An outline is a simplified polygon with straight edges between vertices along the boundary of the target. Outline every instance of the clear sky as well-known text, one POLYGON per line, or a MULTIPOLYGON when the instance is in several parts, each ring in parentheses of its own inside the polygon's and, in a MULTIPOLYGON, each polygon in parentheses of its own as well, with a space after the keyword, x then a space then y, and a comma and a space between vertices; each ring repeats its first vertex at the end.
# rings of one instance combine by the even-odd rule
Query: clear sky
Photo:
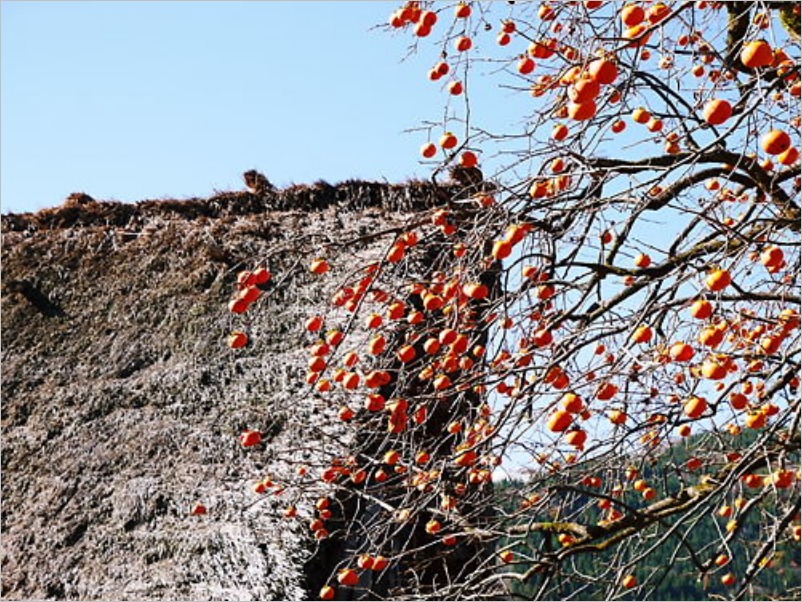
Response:
POLYGON ((83 191, 98 199, 133 201, 147 198, 209 196, 216 190, 242 189, 242 172, 255 167, 279 186, 324 179, 335 182, 350 178, 397 181, 414 176, 426 177, 431 169, 418 164, 418 149, 426 134, 402 132, 442 113, 442 91, 424 84, 432 53, 402 61, 410 36, 389 34, 372 26, 385 24, 397 2, 45 2, 3 1, 0 5, 1 148, 0 197, 3 213, 28 211, 59 204, 73 191, 83 191))

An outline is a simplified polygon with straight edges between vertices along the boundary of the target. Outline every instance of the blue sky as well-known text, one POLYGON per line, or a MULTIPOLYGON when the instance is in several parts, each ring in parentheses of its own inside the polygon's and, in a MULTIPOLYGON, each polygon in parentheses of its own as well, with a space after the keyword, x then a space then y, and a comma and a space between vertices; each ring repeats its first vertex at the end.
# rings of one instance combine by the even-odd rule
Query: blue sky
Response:
POLYGON ((417 127, 423 119, 442 117, 443 96, 437 85, 426 85, 425 75, 432 59, 430 51, 402 62, 410 37, 370 28, 386 22, 396 3, 383 2, 2 2, 1 6, 1 188, 2 212, 22 212, 60 204, 72 191, 83 191, 99 199, 134 201, 147 198, 209 196, 216 190, 242 189, 241 172, 256 167, 279 186, 325 179, 334 182, 353 177, 397 181, 414 176, 426 177, 431 169, 419 164, 417 151, 426 136, 423 132, 403 134, 404 129, 417 127))

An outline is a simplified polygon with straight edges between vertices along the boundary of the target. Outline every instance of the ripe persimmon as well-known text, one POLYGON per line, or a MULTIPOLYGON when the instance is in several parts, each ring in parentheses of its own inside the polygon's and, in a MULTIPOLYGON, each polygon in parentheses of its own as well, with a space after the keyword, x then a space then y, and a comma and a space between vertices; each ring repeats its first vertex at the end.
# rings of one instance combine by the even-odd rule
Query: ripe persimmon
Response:
POLYGON ((711 302, 705 299, 698 299, 691 305, 691 315, 697 319, 708 319, 713 313, 714 308, 711 302))
POLYGON ((546 197, 552 195, 552 189, 549 182, 541 179, 535 179, 532 184, 529 193, 531 197, 537 199, 546 197))
POLYGON ((451 132, 447 132, 443 134, 440 140, 440 146, 445 149, 450 150, 457 146, 458 142, 458 138, 451 132))
POLYGON ((312 332, 316 332, 322 329, 324 322, 323 316, 317 315, 311 317, 306 321, 305 326, 306 330, 312 332))
POLYGON ((386 338, 382 335, 376 335, 370 339, 368 346, 369 352, 373 355, 379 355, 385 351, 387 342, 386 338))
POLYGON ((731 586, 735 584, 737 580, 736 576, 731 572, 726 574, 721 577, 721 583, 726 586, 731 586))
POLYGON ((241 298, 237 298, 230 301, 228 305, 229 310, 233 313, 237 314, 241 314, 247 311, 250 305, 247 301, 241 298))
POLYGON ((534 71, 536 67, 536 63, 532 58, 528 57, 523 57, 519 62, 517 66, 517 70, 520 74, 524 75, 528 75, 534 71))
POLYGON ((394 302, 390 304, 387 311, 387 315, 390 320, 398 320, 402 319, 406 315, 407 307, 404 302, 399 300, 394 302))
POLYGON ((262 432, 252 430, 248 430, 243 432, 240 436, 240 442, 243 447, 252 447, 258 445, 262 442, 262 432))
POLYGON ((602 401, 610 400, 618 393, 619 389, 615 384, 608 382, 604 382, 599 388, 596 394, 596 398, 602 401))
POLYGON ((343 341, 345 334, 339 329, 335 328, 328 331, 325 336, 325 340, 330 346, 335 347, 339 345, 343 341))
POLYGON ((389 561, 386 557, 381 555, 378 555, 373 558, 373 561, 371 569, 374 571, 381 571, 387 568, 389 561))
POLYGON ((652 33, 647 33, 648 26, 644 22, 624 30, 622 37, 629 40, 635 40, 628 45, 631 47, 641 47, 648 43, 652 33))
POLYGON ((587 72, 590 76, 592 78, 600 84, 605 85, 611 84, 618 78, 618 67, 613 61, 603 58, 599 58, 590 62, 587 68, 587 72))
POLYGON ((359 582, 359 576, 357 572, 353 569, 349 568, 342 568, 338 573, 337 579, 340 584, 347 586, 356 586, 359 582))
POLYGON ((620 15, 622 22, 628 27, 633 27, 643 22, 646 16, 644 9, 638 4, 627 4, 622 9, 620 15))
POLYGON ((578 121, 582 121, 590 119, 596 115, 597 111, 597 106, 595 100, 589 100, 580 103, 574 102, 567 103, 567 115, 571 118, 578 121))
POLYGON ((686 362, 691 360, 695 354, 694 348, 689 344, 680 341, 673 344, 669 349, 669 355, 673 361, 686 362))
POLYGON ((785 258, 785 255, 782 249, 776 245, 768 245, 760 254, 760 263, 761 263, 768 268, 781 264, 785 258))
POLYGON ((760 343, 760 347, 763 353, 770 354, 774 354, 778 352, 782 345, 783 341, 782 337, 776 336, 768 336, 761 339, 760 343))
POLYGON ((553 341, 553 334, 548 328, 544 328, 540 329, 533 334, 531 340, 535 347, 541 348, 549 346, 553 341))
POLYGON ((557 41, 553 39, 543 40, 532 42, 528 48, 527 53, 534 58, 539 59, 547 59, 554 55, 557 45, 557 41))
POLYGON ((416 355, 415 348, 411 345, 403 345, 396 353, 398 359, 403 363, 407 363, 415 359, 416 355))
POLYGON ((442 529, 442 523, 436 519, 432 519, 426 523, 425 528, 426 532, 432 535, 439 533, 442 529))
POLYGON ((472 151, 466 149, 460 156, 459 162, 462 167, 470 168, 478 166, 478 158, 476 154, 472 151))
POLYGON ((319 275, 327 273, 330 269, 330 265, 325 259, 321 258, 317 258, 311 263, 310 268, 311 272, 319 275))
POLYGON ((424 352, 430 355, 434 355, 438 353, 441 347, 440 341, 434 337, 430 337, 425 341, 423 346, 424 352))
POLYGON ((683 407, 685 414, 692 419, 696 419, 703 415, 706 410, 707 410, 708 406, 707 400, 703 397, 699 396, 693 396, 686 401, 683 407))
POLYGON ((757 68, 770 66, 774 61, 774 54, 771 46, 765 40, 757 40, 748 42, 744 44, 741 50, 740 55, 741 62, 747 67, 752 68, 757 68))
POLYGON ((436 12, 428 10, 419 13, 418 22, 423 25, 430 28, 434 26, 438 20, 438 16, 436 12))
POLYGON ((494 259, 498 260, 502 260, 506 258, 511 254, 513 245, 507 240, 499 240, 494 243, 492 251, 492 255, 494 259))
POLYGON ((756 429, 760 429, 766 426, 767 421, 767 417, 765 413, 760 411, 755 411, 749 413, 745 420, 745 423, 748 428, 756 429))
POLYGON ((730 405, 731 405, 733 409, 738 410, 744 409, 748 405, 749 401, 745 394, 736 392, 732 392, 729 396, 730 405))
POLYGON ((574 414, 577 414, 581 412, 585 409, 585 405, 581 397, 573 392, 569 392, 564 394, 561 400, 561 404, 565 410, 574 414))
POLYGON ((728 363, 715 356, 708 356, 702 363, 700 370, 702 376, 712 380, 720 380, 726 377, 728 373, 728 363))
POLYGON ((552 132, 552 139, 558 141, 562 141, 567 137, 569 133, 569 129, 566 125, 562 124, 557 124, 552 132))
POLYGON ((406 23, 405 19, 401 15, 401 11, 396 11, 390 15, 389 23, 392 27, 397 29, 404 27, 406 23))
MULTIPOLYGON (((580 79, 569 89, 568 93, 571 100, 575 103, 586 103, 595 100, 600 91, 600 86, 598 81, 594 79, 580 79)), ((570 114, 570 107, 569 109, 569 116, 570 114)))
POLYGON ((423 300, 424 308, 429 312, 436 311, 440 309, 445 305, 445 301, 442 297, 431 292, 428 292, 424 295, 423 300))
POLYGON ((553 432, 562 432, 568 429, 568 427, 573 423, 573 416, 570 412, 563 410, 556 410, 550 417, 547 424, 548 428, 553 432))
POLYGON ((375 329, 381 327, 384 321, 382 316, 377 313, 372 313, 365 318, 365 324, 366 328, 371 329, 375 329))
POLYGON ((351 420, 355 417, 355 413, 350 407, 346 406, 342 406, 338 412, 338 416, 341 421, 347 422, 351 420))
POLYGON ((790 166, 795 164, 799 160, 800 154, 799 150, 795 147, 791 146, 783 152, 777 156, 777 161, 781 164, 786 166, 790 166))
POLYGON ((628 418, 627 413, 622 410, 615 409, 608 412, 608 417, 611 423, 618 425, 625 424, 628 418))
POLYGON ((509 241, 512 245, 516 245, 525 238, 527 234, 531 232, 533 228, 531 224, 525 222, 523 223, 515 223, 510 225, 505 232, 505 240, 509 241))
POLYGON ((233 349, 237 349, 245 347, 248 343, 249 339, 247 334, 241 331, 234 331, 229 335, 228 342, 229 346, 233 349))
POLYGON ((390 250, 385 258, 391 263, 398 263, 403 260, 406 252, 406 247, 402 244, 395 244, 390 250))
POLYGON ((652 341, 653 335, 653 330, 647 325, 640 325, 634 332, 632 336, 632 340, 637 343, 648 343, 652 341))
POLYGON ((454 462, 456 465, 465 467, 466 466, 472 466, 477 463, 478 457, 478 453, 474 450, 467 450, 460 453, 455 457, 454 462))
POLYGON ((371 412, 376 412, 384 410, 385 406, 385 397, 379 394, 376 393, 368 395, 366 399, 364 405, 365 409, 371 412))
POLYGON ((507 563, 512 563, 515 559, 514 553, 510 550, 505 550, 499 553, 499 558, 502 562, 507 563))
POLYGON ((367 554, 362 554, 358 557, 357 564, 361 569, 369 570, 373 569, 374 563, 374 559, 371 555, 367 554))
POLYGON ((659 2, 646 11, 646 17, 650 23, 655 24, 660 22, 667 18, 672 12, 670 7, 663 3, 659 2))
POLYGON ((708 289, 714 292, 721 291, 732 283, 732 278, 730 272, 725 269, 715 269, 710 272, 706 278, 705 283, 708 289))
POLYGON ((761 138, 761 146, 765 152, 771 155, 778 155, 784 152, 791 147, 791 140, 789 135, 782 130, 776 129, 772 129, 761 138))
POLYGON ((312 372, 318 373, 323 371, 326 367, 327 363, 324 357, 320 356, 314 356, 309 359, 307 368, 312 372))
POLYGON ((253 271, 251 277, 251 283, 257 285, 264 285, 272 279, 272 275, 268 269, 261 267, 253 271))
POLYGON ((349 372, 344 375, 342 380, 342 384, 345 389, 352 390, 356 389, 359 385, 361 380, 359 374, 355 372, 349 372))
POLYGON ((452 386, 451 380, 448 376, 444 374, 440 374, 434 378, 433 383, 435 389, 439 391, 446 389, 452 386))
POLYGON ((664 126, 664 122, 660 119, 653 117, 647 122, 647 129, 651 132, 658 132, 662 130, 664 126))
POLYGON ((464 89, 463 82, 456 80, 451 82, 448 86, 449 93, 453 95, 457 96, 463 93, 464 89))
POLYGON ((487 298, 489 294, 489 291, 486 285, 479 283, 469 283, 464 285, 462 290, 465 295, 466 296, 472 299, 476 299, 477 300, 487 298))
POLYGON ((581 449, 584 445, 587 440, 587 432, 581 429, 572 429, 572 430, 565 432, 565 441, 570 445, 579 449, 581 449))
POLYGON ((733 112, 732 106, 728 101, 721 99, 713 99, 706 103, 703 110, 703 115, 706 122, 712 125, 719 125, 724 123, 732 116, 733 112))

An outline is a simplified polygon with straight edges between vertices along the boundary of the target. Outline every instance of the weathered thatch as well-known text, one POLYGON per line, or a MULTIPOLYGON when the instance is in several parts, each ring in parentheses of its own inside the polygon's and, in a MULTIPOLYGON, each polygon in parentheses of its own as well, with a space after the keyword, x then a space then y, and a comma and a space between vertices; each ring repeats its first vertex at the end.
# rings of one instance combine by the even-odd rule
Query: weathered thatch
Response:
POLYGON ((302 568, 311 546, 302 524, 283 520, 280 512, 289 502, 281 496, 260 497, 249 490, 253 478, 290 469, 284 459, 293 455, 313 462, 327 416, 337 408, 322 407, 306 394, 303 318, 323 306, 331 292, 305 269, 310 255, 325 252, 345 272, 375 255, 371 234, 407 220, 417 212, 439 203, 437 190, 424 182, 396 186, 366 182, 346 182, 253 193, 229 193, 198 201, 97 202, 86 195, 73 195, 64 205, 33 214, 3 215, 2 374, 2 595, 9 599, 105 599, 238 600, 299 599, 305 596, 302 568), (225 347, 225 336, 243 321, 226 312, 237 270, 265 261, 283 282, 252 313, 254 345, 236 352, 225 347), (262 449, 245 451, 238 444, 237 435, 245 428, 262 429, 269 437, 262 449), (190 516, 189 507, 198 499, 209 505, 208 516, 190 516))

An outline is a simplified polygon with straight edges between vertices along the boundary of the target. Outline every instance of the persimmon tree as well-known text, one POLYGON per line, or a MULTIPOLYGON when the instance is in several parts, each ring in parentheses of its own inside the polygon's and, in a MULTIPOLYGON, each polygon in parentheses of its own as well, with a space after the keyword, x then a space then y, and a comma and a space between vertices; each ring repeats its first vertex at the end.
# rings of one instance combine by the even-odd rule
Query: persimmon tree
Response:
MULTIPOLYGON (((384 248, 376 261, 356 268, 309 257, 310 271, 337 284, 330 306, 299 327, 309 331, 308 395, 328 403, 346 435, 326 466, 301 469, 281 487, 291 492, 322 491, 314 508, 289 507, 287 514, 311 517, 311 532, 332 560, 329 573, 320 576, 321 598, 475 598, 584 599, 655 596, 669 575, 676 573, 716 597, 756 596, 765 572, 781 571, 800 550, 799 398, 800 139, 799 7, 790 2, 556 2, 408 3, 392 11, 386 33, 409 38, 411 52, 431 54, 432 70, 421 74, 421 86, 441 86, 444 112, 422 117, 420 157, 443 194, 442 205, 372 237, 384 248)), ((244 274, 230 309, 240 314, 257 299, 266 274, 244 274)), ((799 596, 798 572, 781 594, 799 596)), ((259 444, 258 432, 243 434, 243 446, 259 444)), ((239 333, 231 346, 248 344, 239 333)))

